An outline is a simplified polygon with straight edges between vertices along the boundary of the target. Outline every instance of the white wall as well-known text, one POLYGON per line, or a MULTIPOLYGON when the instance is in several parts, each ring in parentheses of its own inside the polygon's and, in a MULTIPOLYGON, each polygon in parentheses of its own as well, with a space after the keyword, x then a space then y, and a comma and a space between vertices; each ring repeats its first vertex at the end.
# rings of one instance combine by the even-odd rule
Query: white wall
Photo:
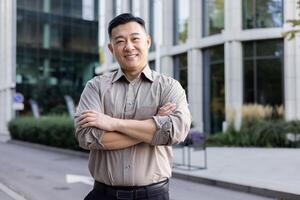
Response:
POLYGON ((8 132, 7 125, 8 121, 14 117, 14 113, 12 107, 12 99, 15 89, 15 78, 16 70, 15 72, 16 60, 16 0, 1 0, 0 3, 0 140, 6 140, 9 134, 8 132))

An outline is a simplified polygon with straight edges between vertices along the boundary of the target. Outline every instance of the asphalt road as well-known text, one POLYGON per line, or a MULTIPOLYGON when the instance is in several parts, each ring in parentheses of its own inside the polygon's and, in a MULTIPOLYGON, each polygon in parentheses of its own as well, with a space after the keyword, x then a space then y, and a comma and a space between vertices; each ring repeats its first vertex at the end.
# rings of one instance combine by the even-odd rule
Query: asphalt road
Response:
MULTIPOLYGON (((4 143, 0 143, 0 200, 21 200, 18 196, 23 196, 25 200, 82 200, 92 187, 92 182, 87 169, 87 158, 78 156, 31 147, 18 144, 4 143), (10 192, 15 192, 17 196, 13 196, 10 192)), ((264 200, 271 199, 246 193, 234 191, 222 188, 200 184, 172 178, 170 182, 170 195, 172 200, 222 200, 264 200)))

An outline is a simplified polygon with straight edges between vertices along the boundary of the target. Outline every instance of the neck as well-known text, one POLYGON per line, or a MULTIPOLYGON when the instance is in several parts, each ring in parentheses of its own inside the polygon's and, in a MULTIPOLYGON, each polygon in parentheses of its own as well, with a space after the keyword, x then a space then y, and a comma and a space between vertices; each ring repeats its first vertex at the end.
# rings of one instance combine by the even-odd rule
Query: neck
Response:
POLYGON ((146 64, 142 69, 138 70, 134 70, 130 71, 129 70, 127 71, 123 69, 122 70, 128 80, 130 81, 134 80, 139 77, 139 76, 146 66, 146 64))
POLYGON ((140 73, 142 72, 140 71, 126 71, 128 72, 124 72, 124 73, 126 77, 129 81, 132 81, 139 77, 140 73))

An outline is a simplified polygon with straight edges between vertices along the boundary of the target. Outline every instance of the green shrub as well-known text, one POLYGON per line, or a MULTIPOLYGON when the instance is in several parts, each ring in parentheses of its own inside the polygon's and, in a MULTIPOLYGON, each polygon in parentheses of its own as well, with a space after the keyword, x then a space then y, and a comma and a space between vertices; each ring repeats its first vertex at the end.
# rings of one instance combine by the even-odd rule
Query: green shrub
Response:
POLYGON ((238 131, 232 127, 227 129, 226 133, 218 133, 213 135, 209 135, 207 142, 209 146, 232 146, 247 147, 251 146, 262 147, 289 147, 291 146, 287 140, 286 136, 287 130, 286 131, 287 123, 279 120, 275 121, 271 120, 264 120, 260 121, 257 121, 250 126, 243 126, 240 131, 238 131))
POLYGON ((263 147, 284 147, 288 146, 288 144, 286 136, 286 123, 282 121, 262 121, 256 128, 254 131, 255 135, 254 143, 258 146, 263 147))
POLYGON ((46 117, 42 117, 38 119, 31 117, 20 117, 13 120, 9 123, 9 130, 13 139, 25 141, 47 145, 52 146, 78 150, 80 149, 76 140, 74 136, 74 124, 73 120, 67 116, 48 116, 46 117))

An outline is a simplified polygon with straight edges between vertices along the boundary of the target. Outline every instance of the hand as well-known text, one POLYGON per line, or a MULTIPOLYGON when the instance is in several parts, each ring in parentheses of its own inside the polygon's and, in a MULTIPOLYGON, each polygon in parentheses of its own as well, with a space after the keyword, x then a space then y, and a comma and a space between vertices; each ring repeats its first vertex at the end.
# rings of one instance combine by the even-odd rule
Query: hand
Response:
POLYGON ((102 113, 92 110, 86 110, 85 112, 84 110, 78 118, 78 124, 83 128, 90 127, 94 127, 102 130, 109 131, 114 131, 114 128, 116 124, 116 119, 102 113))
POLYGON ((167 103, 161 107, 159 109, 157 114, 155 115, 160 116, 164 116, 168 115, 176 109, 176 105, 175 103, 171 103, 169 102, 167 103))

